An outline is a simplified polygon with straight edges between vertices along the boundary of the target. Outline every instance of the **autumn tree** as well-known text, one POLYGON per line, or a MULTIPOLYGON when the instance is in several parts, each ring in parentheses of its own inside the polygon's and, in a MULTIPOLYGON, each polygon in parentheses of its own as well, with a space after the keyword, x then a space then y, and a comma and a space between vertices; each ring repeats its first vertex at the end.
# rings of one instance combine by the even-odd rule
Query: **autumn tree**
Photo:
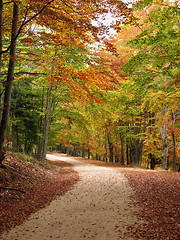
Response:
MULTIPOLYGON (((178 107, 176 104, 178 95, 177 94, 178 88, 177 81, 177 77, 179 74, 178 66, 179 58, 178 48, 179 43, 178 28, 178 17, 179 9, 176 3, 171 3, 167 2, 159 3, 157 2, 150 7, 150 11, 148 11, 146 23, 148 24, 148 27, 140 32, 137 37, 131 40, 129 44, 139 50, 138 52, 132 56, 123 68, 136 83, 144 87, 144 96, 142 100, 142 106, 148 108, 149 117, 152 121, 154 126, 151 126, 151 133, 156 129, 156 135, 157 131, 159 127, 159 136, 162 141, 162 168, 167 170, 169 162, 168 157, 169 159, 168 148, 169 150, 168 122, 171 121, 171 110, 175 111, 178 116, 178 107)), ((160 142, 147 136, 147 142, 156 142, 160 147, 160 142)), ((154 144, 154 149, 151 149, 151 156, 158 152, 155 151, 156 146, 154 144)), ((144 7, 140 2, 138 7, 144 7)))
MULTIPOLYGON (((100 1, 63 1, 64 0, 58 1, 53 0, 51 1, 37 1, 29 0, 31 1, 11 2, 0 2, 0 17, 2 24, 0 29, 1 31, 0 39, 1 45, 1 50, 0 54, 6 57, 6 53, 14 48, 18 39, 18 45, 21 39, 19 37, 23 37, 24 41, 35 44, 39 43, 39 47, 44 47, 48 45, 78 47, 84 47, 88 44, 98 40, 101 35, 108 32, 108 28, 102 24, 96 25, 98 24, 93 25, 92 20, 97 23, 99 16, 104 17, 106 13, 110 12, 117 20, 126 22, 127 21, 131 22, 133 18, 131 11, 126 5, 126 4, 120 1, 104 1, 103 3, 100 1), (19 7, 19 20, 16 27, 16 31, 11 30, 14 35, 12 36, 11 41, 8 41, 10 29, 9 28, 9 24, 6 25, 4 20, 6 16, 9 22, 11 11, 12 13, 12 4, 14 7, 14 16, 11 18, 15 20, 15 9, 19 7), (6 46, 2 46, 2 40, 2 39, 6 41, 6 46), (2 37, 2 29, 4 34, 2 37)), ((4 84, 10 88, 4 91, 8 93, 8 102, 4 103, 2 119, 7 119, 2 121, 1 126, 1 146, 0 151, 2 156, 1 161, 2 163, 3 156, 2 151, 7 124, 8 119, 11 95, 12 80, 14 75, 14 67, 10 67, 11 71, 10 84, 4 84)), ((63 71, 64 76, 70 75, 64 72, 68 69, 67 65, 64 70, 63 63, 57 65, 57 70, 52 72, 51 76, 47 74, 49 77, 50 83, 61 82, 64 78, 60 75, 63 71)), ((79 78, 84 77, 84 69, 75 74, 75 78, 79 78)), ((72 81, 72 77, 67 76, 70 81, 71 78, 71 89, 75 89, 78 84, 74 84, 75 81, 72 81)), ((37 54, 34 52, 31 53, 31 59, 37 61, 37 54)), ((14 66, 16 58, 14 49, 14 58, 10 56, 10 60, 14 66)), ((47 57, 51 48, 47 48, 47 57)), ((20 51, 23 52, 23 48, 20 47, 20 51)), ((33 66, 38 66, 37 62, 33 66)), ((42 64, 43 59, 39 60, 42 64)), ((74 74, 73 69, 70 71, 74 74)), ((22 61, 20 57, 18 61, 22 61)), ((88 88, 84 87, 88 92, 88 88)), ((116 24, 113 25, 116 29, 116 24)), ((94 95, 90 94, 91 98, 94 95)))
POLYGON ((121 30, 117 38, 105 41, 106 48, 94 54, 97 58, 96 63, 100 71, 106 73, 107 77, 110 69, 115 71, 110 75, 121 81, 111 84, 117 88, 115 89, 106 88, 106 92, 101 92, 104 97, 98 96, 103 99, 104 105, 100 106, 93 103, 93 107, 90 112, 89 119, 95 119, 95 124, 91 121, 94 131, 94 147, 93 152, 99 154, 101 159, 106 155, 108 160, 115 161, 117 158, 117 152, 121 152, 120 160, 128 164, 139 164, 154 169, 156 165, 161 165, 165 170, 172 165, 173 169, 177 169, 176 164, 179 154, 179 149, 177 140, 179 132, 179 114, 178 110, 179 106, 179 85, 177 81, 179 74, 178 64, 179 62, 179 49, 178 20, 179 10, 177 3, 161 2, 140 2, 137 7, 145 10, 134 14, 138 18, 133 26, 124 26, 120 25, 121 30), (107 54, 107 50, 111 52, 107 54), (97 108, 99 110, 97 115, 97 108))
MULTIPOLYGON (((3 44, 2 46, 3 36, 2 38, 3 26, 4 22, 3 21, 3 8, 4 4, 11 4, 9 3, 4 3, 2 0, 0 3, 0 21, 1 25, 0 32, 1 30, 0 37, 0 49, 1 51, 0 54, 1 55, 0 60, 2 65, 2 54, 4 54, 9 51, 10 51, 9 56, 9 63, 7 75, 7 79, 4 85, 5 85, 4 92, 4 98, 3 109, 0 126, 0 165, 2 165, 2 163, 4 156, 4 151, 3 149, 5 137, 8 121, 10 108, 12 84, 14 76, 15 61, 16 55, 16 41, 24 26, 27 24, 41 12, 53 1, 48 2, 40 11, 29 18, 28 20, 26 19, 28 11, 28 8, 26 9, 25 14, 25 18, 22 19, 22 22, 20 26, 18 26, 19 7, 19 3, 13 2, 13 10, 11 35, 10 42, 8 46, 7 46, 5 50, 3 50, 3 44)), ((9 13, 10 13, 9 9, 7 9, 9 13)))

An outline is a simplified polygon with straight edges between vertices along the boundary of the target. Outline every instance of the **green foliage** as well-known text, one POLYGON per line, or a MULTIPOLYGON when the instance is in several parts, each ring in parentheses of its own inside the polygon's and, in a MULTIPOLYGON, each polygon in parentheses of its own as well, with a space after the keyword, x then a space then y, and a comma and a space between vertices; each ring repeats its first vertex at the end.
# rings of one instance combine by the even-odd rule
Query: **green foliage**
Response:
MULTIPOLYGON (((138 68, 139 66, 143 66, 148 64, 150 61, 151 56, 147 53, 141 53, 140 51, 140 53, 136 55, 131 58, 130 59, 127 63, 124 64, 121 69, 125 71, 129 74, 137 74, 138 68)), ((139 72, 142 73, 143 73, 144 70, 140 68, 139 67, 139 72)))
MULTIPOLYGON (((180 10, 177 6, 169 5, 167 6, 157 7, 148 14, 148 19, 145 21, 149 24, 149 28, 145 30, 134 39, 129 42, 129 44, 139 49, 141 51, 130 60, 129 64, 133 67, 132 62, 136 62, 135 68, 138 67, 142 68, 142 66, 148 68, 146 67, 151 67, 151 71, 159 71, 159 76, 160 74, 172 77, 177 74, 177 70, 179 62, 180 49, 179 40, 179 18, 180 10), (145 53, 140 52, 145 50, 145 53)), ((133 68, 132 74, 135 69, 133 68)), ((127 69, 129 71, 129 65, 127 69)))
POLYGON ((152 4, 153 0, 144 0, 140 1, 137 1, 133 6, 133 10, 141 10, 148 6, 152 4))
POLYGON ((39 125, 42 112, 42 99, 43 95, 42 88, 35 88, 32 84, 33 79, 27 78, 15 82, 14 87, 13 85, 12 96, 11 113, 10 124, 11 126, 16 127, 17 131, 16 134, 17 134, 16 138, 18 139, 19 147, 25 151, 26 152, 31 152, 34 146, 37 145, 38 141, 38 137, 40 133, 40 129, 41 129, 39 125))
MULTIPOLYGON (((114 153, 113 159, 128 164, 139 164, 143 154, 143 160, 146 164, 150 153, 159 158, 162 158, 162 144, 159 129, 167 123, 169 129, 168 141, 171 141, 171 127, 172 123, 171 114, 172 109, 178 117, 177 111, 178 107, 179 89, 178 83, 179 69, 179 7, 172 2, 146 0, 139 1, 134 5, 134 9, 146 9, 147 16, 138 26, 142 31, 133 33, 133 26, 128 26, 128 30, 134 37, 120 53, 117 51, 115 55, 108 54, 102 46, 94 54, 87 43, 92 43, 97 36, 97 27, 92 34, 91 25, 86 16, 82 19, 78 13, 74 15, 75 5, 67 11, 66 5, 61 2, 61 8, 56 11, 50 8, 47 13, 55 13, 47 16, 42 14, 34 23, 37 28, 34 32, 30 27, 25 35, 19 38, 17 53, 17 60, 14 84, 12 95, 12 101, 8 135, 13 146, 18 147, 20 151, 37 153, 41 147, 43 127, 44 123, 47 119, 47 90, 52 89, 49 96, 50 106, 50 119, 48 147, 62 145, 69 150, 76 150, 80 151, 90 149, 93 156, 98 155, 107 160, 114 153), (169 111, 165 114, 161 113, 164 106, 169 106, 169 111), (119 56, 126 56, 125 60, 119 56), (130 47, 132 51, 127 52, 130 47), (60 21, 55 21, 56 17, 60 21)), ((177 136, 180 123, 173 123, 173 130, 177 136)), ((96 13, 87 8, 82 11, 95 17, 96 13)), ((4 58, 2 72, 6 73, 8 62, 4 58)), ((112 45, 117 42, 112 40, 112 44, 107 44, 111 51, 117 49, 112 45)), ((8 30, 4 39, 5 47, 9 44, 7 40, 9 36, 8 30)), ((85 6, 94 5, 93 1, 85 1, 85 6)), ((114 2, 117 7, 121 1, 108 1, 108 4, 114 2)), ((1 75, 2 83, 5 75, 1 75)), ((118 40, 122 44, 122 38, 118 40)), ((101 5, 100 1, 96 2, 101 5)))
POLYGON ((79 69, 86 68, 89 61, 90 61, 90 57, 87 54, 87 50, 85 48, 79 47, 66 46, 62 46, 59 51, 57 56, 65 58, 64 59, 66 64, 72 65, 75 69, 79 69))

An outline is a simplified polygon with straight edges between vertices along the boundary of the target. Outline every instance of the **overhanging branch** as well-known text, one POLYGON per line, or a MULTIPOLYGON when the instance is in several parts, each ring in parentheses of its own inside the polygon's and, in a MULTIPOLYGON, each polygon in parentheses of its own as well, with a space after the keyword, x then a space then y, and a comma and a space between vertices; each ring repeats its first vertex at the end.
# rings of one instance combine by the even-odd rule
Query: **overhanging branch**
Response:
MULTIPOLYGON (((46 75, 44 76, 48 75, 46 73, 36 72, 17 72, 13 74, 16 75, 22 75, 20 74, 24 75, 22 74, 31 75, 46 75)), ((8 75, 5 73, 0 74, 3 76, 4 75, 8 75)))
POLYGON ((37 13, 27 20, 23 22, 19 28, 17 33, 15 37, 11 43, 7 48, 6 50, 0 51, 0 55, 5 53, 9 51, 11 47, 17 39, 21 32, 21 31, 25 25, 26 25, 35 18, 41 13, 42 13, 47 6, 51 4, 54 0, 52 0, 50 1, 43 6, 38 13, 37 13))

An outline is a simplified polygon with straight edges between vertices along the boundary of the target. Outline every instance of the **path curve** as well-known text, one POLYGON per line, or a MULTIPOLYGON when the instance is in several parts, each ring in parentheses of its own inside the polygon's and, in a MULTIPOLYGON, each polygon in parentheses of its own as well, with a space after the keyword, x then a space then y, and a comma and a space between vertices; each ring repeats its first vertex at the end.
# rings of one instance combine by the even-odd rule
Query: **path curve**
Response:
POLYGON ((139 210, 135 208, 133 201, 129 197, 132 192, 132 190, 128 184, 127 180, 123 175, 112 168, 102 167, 75 160, 62 154, 48 154, 47 157, 50 160, 54 160, 65 161, 74 165, 74 170, 80 174, 80 181, 75 184, 74 188, 69 191, 64 195, 52 201, 50 205, 34 214, 23 224, 12 229, 8 234, 4 234, 2 239, 5 240, 57 240, 79 240, 83 239, 98 240, 132 240, 134 239, 127 236, 127 227, 132 224, 139 222, 133 212, 139 210))

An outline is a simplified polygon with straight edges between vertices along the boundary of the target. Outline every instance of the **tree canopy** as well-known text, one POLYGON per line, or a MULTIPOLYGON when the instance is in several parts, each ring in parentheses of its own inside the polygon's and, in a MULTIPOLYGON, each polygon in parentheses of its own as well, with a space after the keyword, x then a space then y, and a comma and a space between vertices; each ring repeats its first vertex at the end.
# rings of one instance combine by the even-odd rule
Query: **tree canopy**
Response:
POLYGON ((16 151, 22 151, 36 155, 40 159, 44 159, 47 150, 58 149, 70 154, 107 161, 117 162, 128 165, 140 165, 153 169, 160 166, 164 169, 178 170, 180 149, 178 140, 179 132, 179 18, 179 6, 177 1, 138 1, 132 4, 117 0, 93 1, 78 0, 6 1, 0 0, 0 20, 1 108, 0 141, 2 146, 0 150, 2 163, 6 148, 16 151))

